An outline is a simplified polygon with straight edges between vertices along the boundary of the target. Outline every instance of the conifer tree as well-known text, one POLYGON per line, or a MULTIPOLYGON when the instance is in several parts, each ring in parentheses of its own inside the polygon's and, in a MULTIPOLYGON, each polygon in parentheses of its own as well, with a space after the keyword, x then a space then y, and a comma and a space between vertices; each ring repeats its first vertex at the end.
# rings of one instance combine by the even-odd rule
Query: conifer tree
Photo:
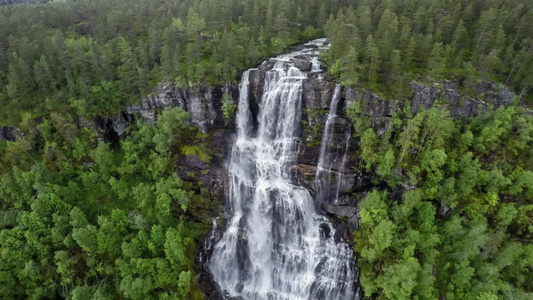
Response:
POLYGON ((440 78, 442 75, 444 71, 445 65, 445 59, 442 46, 442 43, 435 43, 432 50, 428 60, 428 67, 430 75, 435 78, 440 78))
POLYGON ((378 79, 378 72, 380 64, 380 50, 374 42, 372 35, 369 35, 366 41, 367 48, 366 52, 367 60, 368 73, 367 77, 367 81, 371 83, 375 83, 378 79))

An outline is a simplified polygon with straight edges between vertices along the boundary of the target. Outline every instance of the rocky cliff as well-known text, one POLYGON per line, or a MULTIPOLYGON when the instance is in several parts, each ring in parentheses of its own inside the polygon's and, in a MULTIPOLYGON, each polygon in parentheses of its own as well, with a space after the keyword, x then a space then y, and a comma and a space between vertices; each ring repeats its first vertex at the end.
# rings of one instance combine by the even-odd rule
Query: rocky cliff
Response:
MULTIPOLYGON (((440 82, 430 85, 412 81, 410 85, 413 91, 411 99, 408 103, 393 99, 386 99, 373 92, 360 88, 344 88, 338 110, 340 114, 336 121, 336 133, 342 134, 350 124, 345 115, 347 106, 351 103, 357 101, 361 102, 365 114, 370 118, 372 126, 378 134, 383 134, 388 128, 388 122, 392 115, 410 105, 412 115, 422 108, 428 109, 435 106, 446 107, 450 112, 451 118, 461 118, 477 115, 490 106, 496 107, 509 105, 515 98, 515 94, 503 86, 491 82, 477 83, 476 88, 479 98, 464 97, 459 90, 459 81, 440 82)), ((143 118, 147 123, 156 123, 156 114, 164 108, 181 107, 191 115, 191 124, 205 133, 219 129, 233 129, 232 122, 224 120, 222 109, 222 97, 224 93, 231 96, 235 104, 238 97, 238 89, 235 83, 211 87, 199 85, 193 88, 179 88, 171 79, 158 85, 151 94, 143 98, 136 104, 128 106, 120 115, 114 118, 97 118, 95 122, 98 129, 109 137, 122 135, 128 124, 135 121, 136 116, 143 118)), ((322 132, 335 86, 335 82, 325 73, 310 73, 304 83, 303 94, 303 105, 304 122, 302 140, 306 141, 307 151, 302 152, 302 163, 316 166, 318 158, 317 148, 322 132)), ((264 75, 272 67, 271 63, 261 65, 258 69, 251 72, 250 107, 255 124, 257 124, 257 115, 262 94, 264 75)), ((305 71, 309 70, 311 61, 305 61, 305 56, 301 56, 296 65, 305 71)), ((3 134, 8 134, 9 129, 5 128, 3 134)))
POLYGON ((177 87, 175 81, 169 80, 158 85, 152 94, 142 99, 138 104, 132 105, 127 108, 127 114, 133 114, 138 113, 149 123, 154 123, 156 120, 156 113, 162 109, 174 107, 180 107, 189 113, 191 118, 191 125, 195 126, 205 133, 210 130, 225 127, 225 122, 222 111, 222 98, 223 94, 228 94, 235 100, 238 96, 238 90, 234 84, 228 84, 215 87, 199 85, 195 87, 185 89, 177 87))
MULTIPOLYGON (((334 123, 332 150, 333 160, 341 163, 331 163, 330 168, 330 184, 331 190, 337 189, 337 204, 325 204, 322 208, 325 213, 336 218, 340 226, 334 235, 347 237, 348 233, 357 228, 358 221, 357 200, 352 198, 349 192, 365 192, 376 186, 372 182, 373 174, 367 174, 361 167, 360 158, 356 155, 359 142, 358 138, 352 136, 352 124, 346 116, 346 109, 352 102, 359 102, 362 117, 366 119, 378 135, 382 135, 390 128, 390 119, 394 114, 407 109, 413 115, 422 109, 428 109, 432 107, 447 107, 452 118, 464 118, 480 114, 490 106, 496 107, 509 105, 515 98, 515 94, 503 86, 489 82, 479 83, 475 86, 478 97, 474 98, 465 96, 461 93, 459 81, 449 81, 426 84, 414 81, 409 84, 413 92, 409 102, 392 99, 386 99, 376 93, 360 88, 349 88, 343 87, 334 123)), ((336 84, 325 72, 309 72, 312 67, 312 59, 304 54, 292 59, 295 66, 302 71, 308 72, 303 85, 302 121, 300 143, 297 150, 299 164, 295 167, 296 181, 312 190, 316 190, 316 181, 317 167, 324 130, 336 84)), ((250 72, 250 109, 257 128, 257 115, 263 94, 265 74, 273 68, 273 61, 268 61, 250 72)), ((391 197, 401 197, 401 191, 391 191, 391 197)))
POLYGON ((121 114, 114 118, 97 118, 95 122, 100 131, 107 131, 106 136, 121 136, 124 132, 128 124, 135 122, 136 118, 143 118, 147 123, 152 124, 156 122, 157 113, 164 109, 178 107, 182 108, 190 114, 190 121, 191 125, 196 127, 204 133, 217 129, 227 128, 227 123, 223 116, 222 107, 222 95, 227 94, 234 99, 238 98, 238 89, 235 84, 230 84, 215 86, 208 86, 200 85, 190 88, 181 88, 172 80, 168 80, 156 86, 151 94, 141 99, 138 103, 128 106, 121 114))
POLYGON ((83 119, 80 120, 80 125, 100 133, 101 139, 112 142, 123 136, 128 125, 134 123, 138 118, 142 118, 146 123, 152 124, 156 122, 157 114, 162 110, 170 108, 179 107, 188 112, 190 116, 190 125, 197 128, 206 135, 205 144, 214 154, 210 163, 206 163, 194 156, 181 156, 177 163, 176 171, 181 178, 199 185, 208 189, 210 193, 222 201, 225 195, 226 181, 225 160, 234 130, 233 121, 224 119, 222 108, 222 98, 225 93, 233 99, 238 99, 238 89, 236 85, 230 84, 215 86, 208 86, 200 85, 190 88, 181 88, 172 80, 168 80, 156 86, 152 93, 142 99, 137 103, 129 106, 115 118, 97 117, 93 123, 83 119))
MULTIPOLYGON (((439 82, 430 85, 412 81, 410 85, 412 89, 412 96, 409 102, 392 99, 386 99, 371 91, 360 88, 347 88, 343 87, 334 128, 335 142, 339 147, 339 155, 343 155, 346 150, 354 152, 358 147, 357 140, 346 137, 352 125, 346 115, 346 108, 353 102, 359 102, 362 109, 362 114, 369 119, 371 125, 378 135, 384 134, 389 128, 389 121, 392 116, 410 105, 410 111, 413 115, 423 108, 428 109, 435 106, 448 108, 452 118, 462 118, 476 115, 484 111, 490 106, 496 107, 509 105, 515 98, 515 94, 503 86, 488 82, 477 84, 476 89, 479 97, 475 98, 467 97, 461 94, 458 81, 439 82)), ((303 114, 301 139, 302 143, 298 150, 299 158, 299 170, 305 176, 314 176, 318 161, 320 145, 326 120, 336 83, 326 73, 318 72, 309 72, 303 87, 303 114)), ((250 106, 255 123, 257 120, 257 113, 260 101, 263 95, 263 83, 266 72, 272 68, 272 62, 263 64, 250 73, 250 106)), ((311 64, 310 58, 303 55, 297 58, 295 65, 303 71, 309 71, 311 64)), ((348 159, 343 169, 333 171, 347 172, 360 162, 354 157, 348 159)))

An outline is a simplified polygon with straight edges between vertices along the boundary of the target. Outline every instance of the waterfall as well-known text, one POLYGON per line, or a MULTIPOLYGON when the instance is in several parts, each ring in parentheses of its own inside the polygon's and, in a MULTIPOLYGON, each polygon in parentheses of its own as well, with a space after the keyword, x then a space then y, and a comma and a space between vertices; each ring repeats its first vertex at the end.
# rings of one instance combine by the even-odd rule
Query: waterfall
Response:
POLYGON ((345 136, 345 146, 344 153, 340 166, 337 178, 337 185, 335 197, 335 202, 337 202, 339 198, 342 188, 342 184, 343 176, 345 171, 345 167, 347 160, 349 150, 351 135, 351 126, 347 126, 345 136))
POLYGON ((335 123, 337 108, 340 99, 341 91, 341 85, 337 84, 335 88, 330 106, 330 108, 325 125, 321 145, 316 173, 315 185, 316 187, 316 197, 318 204, 324 203, 330 197, 331 175, 335 156, 330 149, 333 147, 333 132, 335 123))
POLYGON ((334 229, 328 220, 316 212, 312 196, 306 188, 294 184, 292 179, 296 158, 295 152, 299 142, 303 85, 308 74, 297 69, 291 59, 299 55, 318 58, 319 52, 316 47, 326 42, 321 39, 309 43, 305 49, 274 58, 272 69, 266 72, 264 80, 264 90, 259 109, 257 134, 252 136, 253 127, 249 110, 249 71, 243 74, 241 82, 237 118, 238 135, 232 149, 228 170, 230 182, 229 195, 229 206, 232 216, 221 239, 215 244, 209 266, 215 280, 230 297, 254 300, 283 300, 314 299, 343 300, 356 299, 356 277, 353 254, 347 243, 334 243, 333 236, 334 229))
POLYGON ((321 146, 319 159, 317 173, 317 177, 320 169, 321 170, 329 169, 328 163, 332 163, 328 157, 327 152, 328 147, 332 147, 333 135, 333 131, 335 123, 336 114, 338 103, 340 99, 341 85, 337 84, 334 91, 330 108, 325 125, 321 146))

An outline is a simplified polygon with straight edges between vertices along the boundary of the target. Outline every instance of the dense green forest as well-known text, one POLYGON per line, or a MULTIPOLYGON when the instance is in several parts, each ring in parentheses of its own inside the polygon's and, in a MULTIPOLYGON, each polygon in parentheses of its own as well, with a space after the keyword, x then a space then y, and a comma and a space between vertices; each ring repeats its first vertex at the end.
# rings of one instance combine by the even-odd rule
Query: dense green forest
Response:
MULTIPOLYGON (((437 82, 448 79, 459 80, 463 93, 476 97, 475 83, 488 80, 507 85, 517 93, 517 100, 530 101, 533 94, 533 1, 523 0, 160 0, 70 0, 46 3, 0 6, 0 125, 17 126, 23 133, 17 141, 0 141, 0 299, 21 299, 202 299, 193 268, 196 248, 210 228, 204 211, 217 204, 206 188, 178 179, 175 170, 178 156, 193 152, 208 164, 214 155, 203 143, 210 137, 187 125, 188 114, 179 108, 160 112, 157 124, 130 124, 123 139, 110 143, 80 121, 98 116, 113 116, 151 91, 156 84, 171 77, 182 87, 236 82, 242 70, 254 66, 267 56, 282 52, 290 45, 326 35, 333 45, 323 57, 331 75, 346 86, 366 88, 391 98, 408 100, 411 92, 409 81, 437 82)), ((361 147, 352 154, 362 157, 361 173, 374 174, 376 186, 407 190, 398 202, 382 189, 370 192, 361 203, 361 226, 354 234, 364 296, 387 299, 533 299, 533 171, 533 118, 530 111, 517 105, 491 110, 478 117, 465 120, 452 120, 444 109, 433 108, 411 116, 409 108, 391 117, 391 128, 382 136, 372 129, 359 101, 347 108, 361 147)))
MULTIPOLYGON (((386 299, 464 299, 481 300, 504 299, 531 299, 533 295, 533 246, 531 242, 533 237, 533 117, 522 108, 511 106, 490 111, 467 122, 461 120, 453 121, 445 109, 433 108, 412 116, 406 111, 393 116, 391 128, 381 137, 371 128, 362 124, 358 127, 362 132, 359 155, 364 161, 363 169, 376 172, 378 181, 385 181, 391 189, 405 189, 401 201, 390 200, 386 190, 370 192, 360 204, 361 225, 354 235, 356 242, 355 251, 360 253, 361 283, 367 297, 375 296, 386 299)), ((355 121, 366 118, 352 104, 349 115, 355 121)))
POLYGON ((512 87, 520 97, 532 97, 533 75, 533 1, 515 0, 474 0, 470 1, 458 0, 364 0, 355 8, 351 7, 340 11, 336 16, 330 16, 326 24, 326 33, 331 40, 332 46, 326 58, 331 66, 331 73, 348 86, 362 85, 397 99, 409 99, 410 89, 408 84, 410 80, 433 81, 445 79, 460 80, 465 93, 475 96, 476 92, 474 87, 477 81, 481 80, 498 82, 512 87))
POLYGON ((157 126, 140 123, 128 127, 128 137, 115 146, 98 140, 97 135, 86 128, 78 128, 71 116, 54 113, 40 124, 28 124, 27 132, 23 139, 17 142, 0 141, 0 152, 2 156, 0 187, 0 298, 5 299, 16 298, 49 299, 65 298, 74 299, 113 299, 123 296, 133 299, 199 299, 202 294, 194 284, 192 269, 197 236, 205 234, 211 226, 197 221, 202 211, 201 207, 211 204, 210 194, 177 178, 174 168, 176 157, 191 141, 199 145, 197 129, 187 127, 188 114, 181 109, 165 110, 159 117, 157 126))
MULTIPOLYGON (((470 120, 452 120, 445 108, 436 107, 411 116, 409 104, 404 111, 392 116, 390 129, 382 136, 377 135, 364 112, 364 102, 355 101, 347 110, 360 140, 360 149, 356 154, 363 159, 362 170, 378 175, 374 183, 384 182, 392 190, 405 189, 401 201, 390 199, 387 192, 375 190, 367 195, 360 204, 362 225, 354 234, 356 252, 360 253, 361 283, 366 297, 393 299, 467 299, 480 300, 533 298, 533 171, 533 118, 528 110, 515 106, 493 110, 470 120)), ((325 30, 332 43, 331 49, 324 57, 330 66, 330 73, 347 86, 362 86, 390 98, 409 100, 411 93, 409 81, 414 80, 432 83, 444 80, 458 80, 464 94, 477 98, 476 84, 482 81, 493 81, 510 86, 517 94, 517 101, 524 103, 531 99, 533 80, 533 1, 479 0, 389 1, 365 0, 358 7, 345 9, 328 19, 325 30)))
POLYGON ((177 177, 175 170, 178 155, 194 153, 208 164, 214 154, 203 144, 208 137, 187 124, 188 114, 180 109, 166 110, 159 115, 157 125, 138 124, 128 126, 125 138, 108 144, 96 130, 83 125, 98 115, 114 116, 129 103, 136 102, 160 81, 172 78, 184 87, 200 84, 209 85, 236 81, 241 71, 256 64, 269 55, 283 51, 287 46, 320 36, 327 16, 343 3, 336 1, 213 0, 209 1, 115 0, 96 1, 83 0, 0 7, 0 125, 16 126, 24 133, 16 142, 0 140, 0 298, 59 299, 202 299, 193 268, 197 246, 211 227, 204 210, 216 207, 216 201, 205 188, 184 181, 177 177))
POLYGON ((235 0, 189 0, 173 1, 153 0, 99 1, 80 0, 42 5, 14 5, 0 8, 0 106, 5 108, 0 113, 0 124, 17 123, 24 112, 31 112, 36 116, 51 111, 72 112, 87 116, 117 113, 125 104, 137 101, 141 95, 147 94, 156 83, 168 78, 175 78, 182 86, 234 82, 241 71, 258 63, 259 59, 284 50, 286 46, 320 36, 321 28, 330 13, 334 12, 345 1, 235 0))

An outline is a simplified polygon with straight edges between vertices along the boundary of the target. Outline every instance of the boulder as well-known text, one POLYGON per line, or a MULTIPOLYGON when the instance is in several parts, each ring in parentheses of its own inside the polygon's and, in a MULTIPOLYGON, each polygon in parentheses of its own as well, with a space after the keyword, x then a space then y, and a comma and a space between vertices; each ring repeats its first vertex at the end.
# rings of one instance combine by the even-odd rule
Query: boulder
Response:
POLYGON ((342 239, 344 239, 346 231, 346 229, 342 224, 338 224, 336 228, 334 236, 333 236, 335 243, 338 243, 342 241, 342 239))
POLYGON ((312 64, 310 60, 303 58, 292 58, 291 60, 294 64, 294 66, 303 72, 307 72, 311 70, 312 66, 312 64))
POLYGON ((351 206, 340 206, 329 204, 324 204, 323 209, 328 213, 335 216, 336 217, 341 219, 346 218, 350 218, 356 214, 356 208, 351 206))

